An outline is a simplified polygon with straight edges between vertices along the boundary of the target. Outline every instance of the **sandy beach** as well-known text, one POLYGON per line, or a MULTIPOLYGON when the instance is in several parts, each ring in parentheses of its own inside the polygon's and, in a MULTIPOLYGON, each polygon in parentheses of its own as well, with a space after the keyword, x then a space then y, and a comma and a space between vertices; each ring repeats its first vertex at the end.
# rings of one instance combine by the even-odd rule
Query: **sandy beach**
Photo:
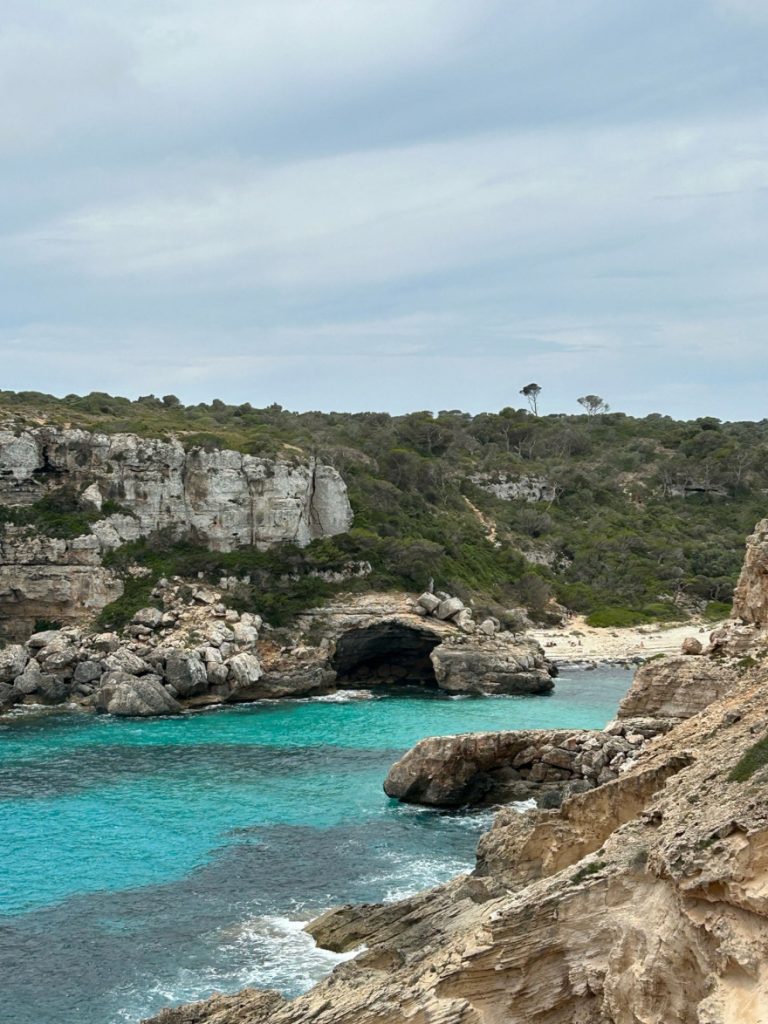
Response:
POLYGON ((646 625, 629 628, 596 628, 588 626, 582 616, 576 616, 566 626, 535 629, 529 632, 543 647, 548 658, 556 662, 599 662, 646 659, 660 653, 669 654, 679 653, 684 639, 691 636, 697 638, 704 646, 708 642, 709 634, 722 624, 692 620, 684 624, 660 625, 646 625))

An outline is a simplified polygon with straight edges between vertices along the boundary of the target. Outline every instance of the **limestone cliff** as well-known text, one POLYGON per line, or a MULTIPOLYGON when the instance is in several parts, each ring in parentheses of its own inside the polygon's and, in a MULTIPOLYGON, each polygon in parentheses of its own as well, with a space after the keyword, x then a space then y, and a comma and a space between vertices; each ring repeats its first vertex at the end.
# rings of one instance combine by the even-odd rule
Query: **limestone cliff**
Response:
POLYGON ((313 539, 345 532, 351 524, 352 514, 344 482, 334 469, 311 460, 302 464, 261 458, 225 450, 185 449, 179 440, 144 439, 132 434, 106 434, 42 427, 20 430, 0 429, 0 506, 29 507, 51 492, 66 486, 81 496, 83 507, 105 516, 91 525, 89 533, 68 541, 39 535, 31 527, 0 527, 0 619, 18 622, 15 634, 28 633, 35 618, 53 618, 66 623, 99 609, 121 593, 121 583, 100 565, 103 553, 129 541, 166 529, 177 536, 192 536, 214 550, 228 551, 245 544, 265 548, 284 540, 304 545, 313 539), (122 512, 106 514, 115 504, 122 512))

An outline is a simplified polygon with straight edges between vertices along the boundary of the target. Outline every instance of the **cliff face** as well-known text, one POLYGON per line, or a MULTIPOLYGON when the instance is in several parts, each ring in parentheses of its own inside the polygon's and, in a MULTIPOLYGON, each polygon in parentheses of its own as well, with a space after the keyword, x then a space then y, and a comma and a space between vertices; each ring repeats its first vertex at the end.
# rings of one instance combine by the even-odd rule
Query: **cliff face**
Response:
POLYGON ((764 627, 768 625, 768 519, 764 519, 757 524, 756 529, 747 541, 746 556, 734 596, 733 615, 746 623, 764 627))
POLYGON ((0 507, 29 507, 49 493, 66 485, 80 495, 83 506, 98 514, 107 502, 117 503, 124 511, 93 522, 89 533, 68 541, 40 535, 31 527, 0 527, 0 618, 13 624, 5 633, 20 635, 29 632, 36 618, 52 618, 65 623, 98 610, 121 594, 123 584, 102 566, 102 555, 126 542, 166 529, 178 536, 192 536, 214 550, 228 551, 245 544, 265 548, 285 540, 305 545, 313 539, 345 532, 351 526, 352 514, 344 482, 333 468, 313 462, 297 465, 226 451, 185 450, 179 442, 143 439, 131 434, 107 435, 45 427, 16 433, 0 429, 0 507))

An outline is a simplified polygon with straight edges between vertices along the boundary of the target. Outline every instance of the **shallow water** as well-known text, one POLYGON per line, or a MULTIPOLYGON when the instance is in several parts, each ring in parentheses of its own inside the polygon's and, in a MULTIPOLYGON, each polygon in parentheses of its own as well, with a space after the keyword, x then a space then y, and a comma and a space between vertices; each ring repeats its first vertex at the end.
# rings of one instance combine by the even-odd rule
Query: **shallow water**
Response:
POLYGON ((601 727, 613 716, 631 673, 614 668, 564 674, 547 697, 449 698, 414 693, 370 699, 343 697, 290 702, 264 702, 149 721, 123 720, 69 713, 26 713, 0 723, 0 976, 3 980, 1 1019, 8 1024, 132 1024, 165 1005, 249 985, 272 986, 292 995, 305 989, 343 958, 313 948, 300 923, 333 904, 399 898, 471 868, 478 836, 491 820, 490 813, 450 814, 399 805, 385 796, 381 786, 389 766, 404 750, 426 735, 489 729, 540 727, 601 727))

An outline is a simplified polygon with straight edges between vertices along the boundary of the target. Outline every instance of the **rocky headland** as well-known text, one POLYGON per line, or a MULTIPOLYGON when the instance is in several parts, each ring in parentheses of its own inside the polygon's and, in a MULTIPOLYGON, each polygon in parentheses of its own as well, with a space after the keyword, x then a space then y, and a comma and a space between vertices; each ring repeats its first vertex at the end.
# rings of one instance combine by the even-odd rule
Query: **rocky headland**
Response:
POLYGON ((768 676, 766 544, 768 521, 751 537, 730 623, 714 633, 708 646, 689 642, 684 655, 652 662, 639 671, 616 719, 602 735, 626 740, 621 759, 606 761, 613 774, 591 779, 583 770, 610 753, 609 739, 591 746, 579 733, 484 734, 422 741, 393 768, 387 786, 402 788, 401 797, 452 807, 488 797, 487 779, 504 767, 533 771, 568 770, 560 806, 525 811, 504 806, 480 844, 475 872, 404 901, 332 910, 307 926, 318 943, 332 950, 360 952, 305 995, 289 1001, 272 992, 247 991, 160 1013, 155 1024, 393 1024, 404 1020, 421 1024, 760 1024, 768 1013, 768 808, 764 796, 768 780, 768 676), (579 776, 594 785, 572 789, 579 776))

